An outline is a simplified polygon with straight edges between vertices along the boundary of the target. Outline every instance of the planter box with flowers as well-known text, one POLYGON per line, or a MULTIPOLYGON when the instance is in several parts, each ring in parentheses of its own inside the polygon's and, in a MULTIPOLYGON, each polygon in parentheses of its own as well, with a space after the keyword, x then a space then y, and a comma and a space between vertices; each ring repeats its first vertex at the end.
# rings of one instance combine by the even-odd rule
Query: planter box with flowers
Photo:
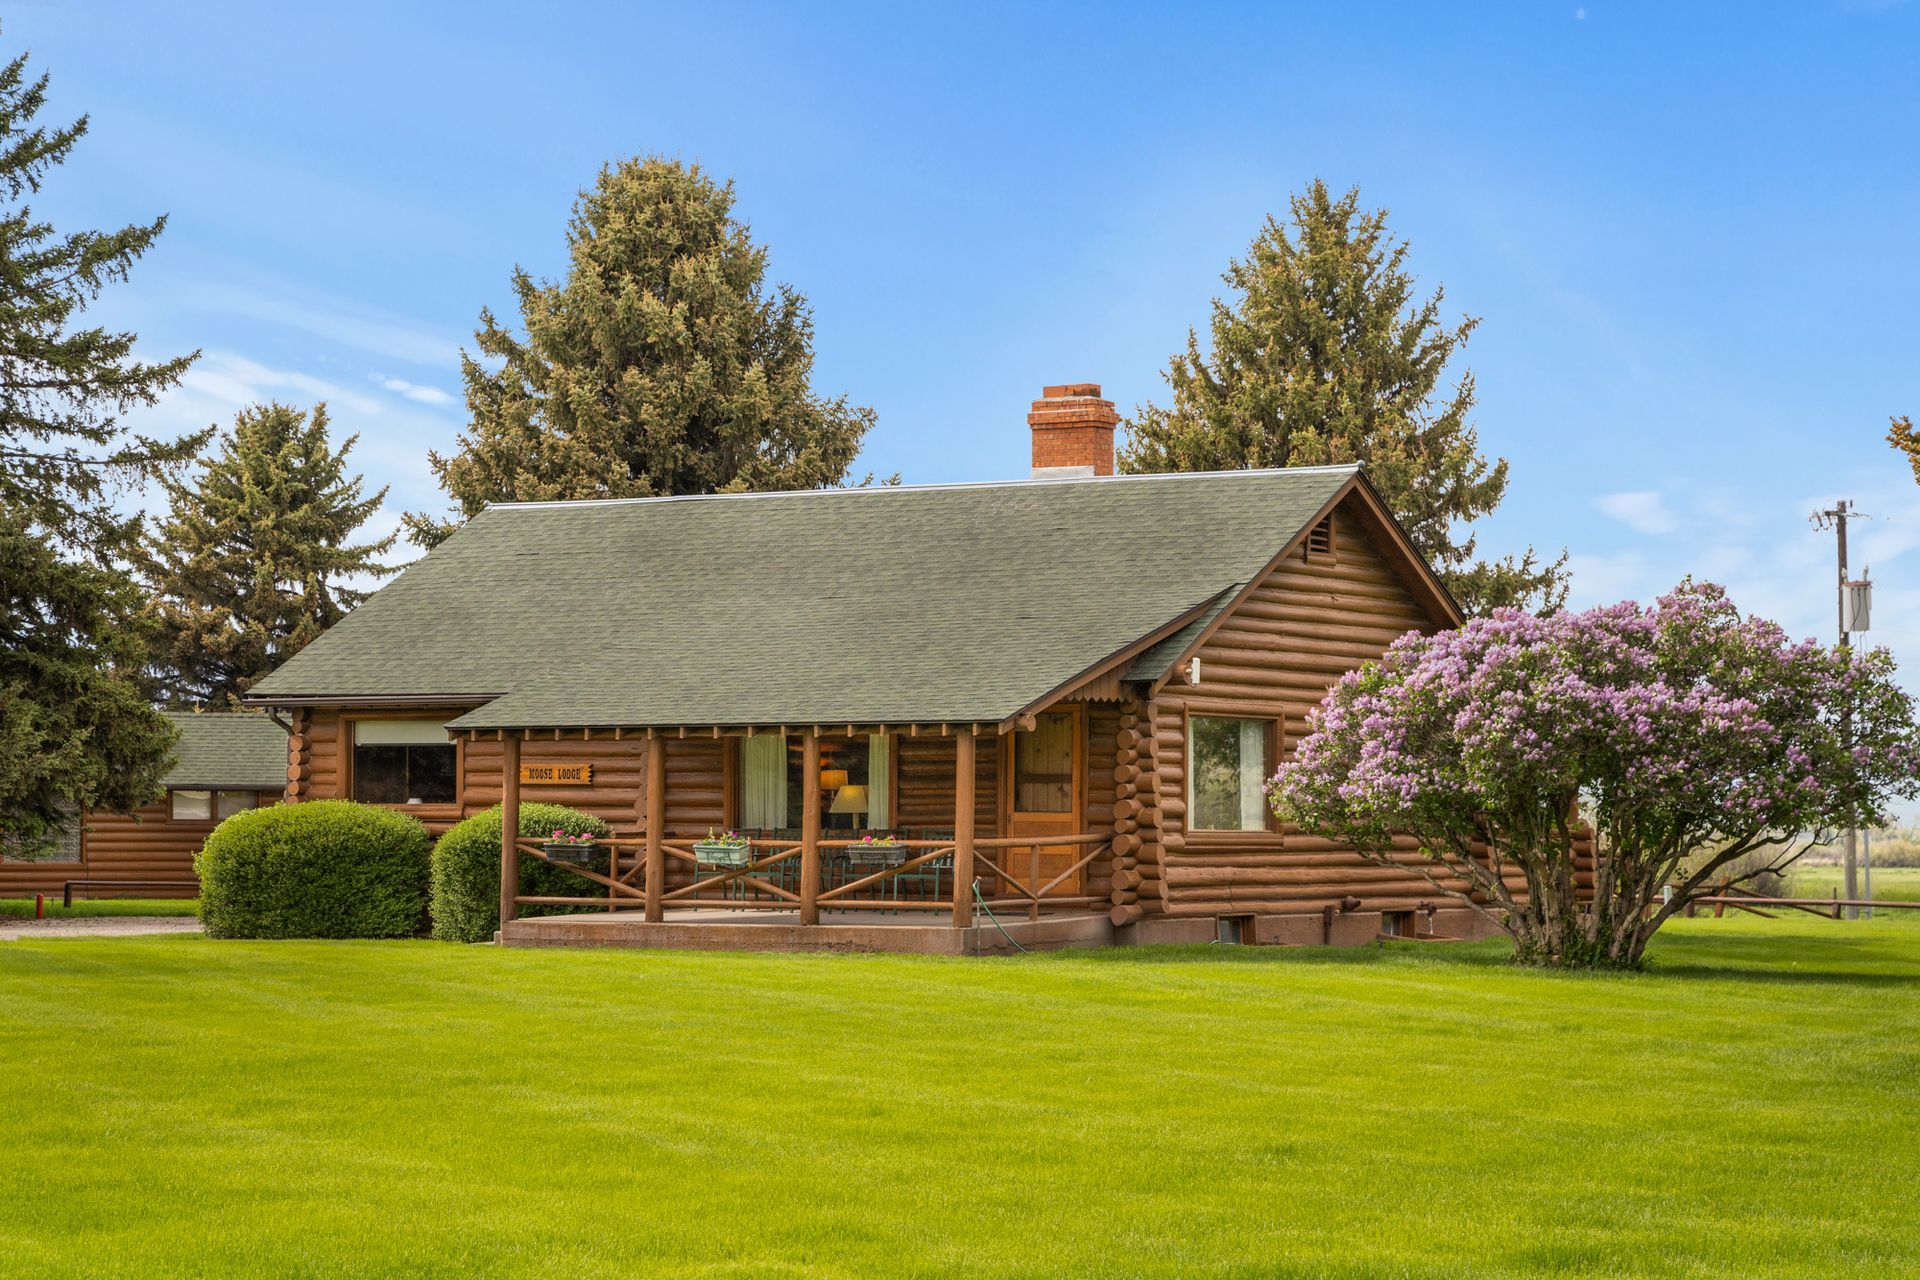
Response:
POLYGON ((723 835, 716 835, 710 830, 708 837, 694 844, 693 848, 699 864, 725 868, 737 868, 747 866, 752 860, 751 846, 747 838, 731 830, 723 835))
POLYGON ((587 834, 571 834, 556 828, 542 844, 542 850, 551 861, 583 866, 592 863, 601 851, 595 835, 587 834))
POLYGON ((852 861, 870 865, 890 866, 906 861, 910 849, 893 836, 883 836, 877 837, 869 835, 848 845, 846 851, 852 861))

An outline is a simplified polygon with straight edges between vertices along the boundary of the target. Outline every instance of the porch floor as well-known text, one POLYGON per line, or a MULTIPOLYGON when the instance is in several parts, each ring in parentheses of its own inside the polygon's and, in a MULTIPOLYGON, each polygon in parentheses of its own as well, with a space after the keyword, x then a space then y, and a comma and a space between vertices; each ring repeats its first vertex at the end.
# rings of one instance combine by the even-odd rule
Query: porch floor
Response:
POLYGON ((1105 916, 1082 912, 1044 913, 1038 920, 1001 918, 1005 934, 983 915, 973 927, 953 929, 947 919, 881 914, 870 911, 822 910, 816 927, 801 926, 797 911, 734 910, 700 906, 668 910, 662 923, 647 923, 637 911, 526 918, 511 922, 496 940, 511 947, 602 947, 761 951, 831 951, 974 955, 1015 952, 1014 941, 1027 950, 1106 946, 1115 943, 1114 928, 1105 916))

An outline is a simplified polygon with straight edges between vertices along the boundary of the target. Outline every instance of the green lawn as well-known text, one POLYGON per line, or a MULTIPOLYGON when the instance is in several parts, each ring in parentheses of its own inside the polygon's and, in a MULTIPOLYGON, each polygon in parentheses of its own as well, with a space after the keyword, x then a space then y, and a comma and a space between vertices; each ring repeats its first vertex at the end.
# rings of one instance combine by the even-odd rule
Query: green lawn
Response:
MULTIPOLYGON (((93 900, 77 900, 71 908, 61 907, 59 895, 50 895, 45 905, 46 918, 65 918, 111 916, 191 916, 197 914, 198 899, 142 899, 124 898, 93 900)), ((36 911, 33 898, 20 899, 0 899, 0 918, 33 918, 36 911)))
POLYGON ((0 1055, 9 1122, 0 1160, 0 1257, 5 1274, 125 1276, 1791 1276, 1920 1274, 1912 1195, 1920 1165, 1920 922, 1698 920, 1667 930, 1652 975, 1573 977, 1511 971, 1492 945, 1351 950, 1136 950, 991 959, 502 950, 428 943, 219 943, 196 937, 9 942, 0 950, 0 1055))
MULTIPOLYGON (((1813 897, 1828 897, 1843 888, 1843 869, 1837 865, 1802 865, 1795 867, 1790 876, 1789 887, 1795 895, 1813 897)), ((1920 901, 1920 868, 1890 868, 1876 868, 1872 871, 1873 895, 1876 900, 1907 901, 1920 901)), ((1865 897, 1865 888, 1862 884, 1861 891, 1865 897)))

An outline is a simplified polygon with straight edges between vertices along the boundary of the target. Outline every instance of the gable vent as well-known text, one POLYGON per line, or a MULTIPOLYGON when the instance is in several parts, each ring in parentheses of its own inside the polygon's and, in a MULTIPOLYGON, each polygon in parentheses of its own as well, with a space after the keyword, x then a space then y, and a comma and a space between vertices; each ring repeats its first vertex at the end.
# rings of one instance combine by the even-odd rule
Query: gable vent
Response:
POLYGON ((1305 543, 1305 554, 1307 558, 1322 557, 1331 557, 1333 553, 1333 533, 1332 518, 1330 514, 1313 526, 1308 532, 1305 543))

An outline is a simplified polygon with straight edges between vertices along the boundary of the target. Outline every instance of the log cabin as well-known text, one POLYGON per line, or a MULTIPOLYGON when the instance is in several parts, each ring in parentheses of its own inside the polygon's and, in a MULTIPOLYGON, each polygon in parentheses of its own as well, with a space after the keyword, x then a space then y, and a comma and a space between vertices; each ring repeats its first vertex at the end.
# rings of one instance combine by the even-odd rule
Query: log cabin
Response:
POLYGON ((287 734, 273 719, 259 713, 166 712, 178 733, 162 796, 126 815, 87 809, 67 828, 53 853, 35 858, 0 856, 0 898, 62 893, 69 882, 83 883, 82 896, 195 897, 199 888, 192 860, 214 827, 231 814, 280 800, 287 782, 287 734))
POLYGON ((248 700, 290 718, 287 801, 333 796, 404 807, 438 829, 496 804, 506 807, 500 941, 520 945, 871 947, 959 952, 1152 941, 1362 942, 1384 934, 1466 936, 1481 919, 1421 878, 1278 823, 1262 789, 1331 682, 1408 632, 1457 626, 1461 612, 1356 465, 1162 475, 1114 475, 1115 409, 1094 384, 1049 386, 1031 408, 1032 476, 1008 482, 496 505, 482 512, 254 689, 248 700), (614 830, 589 859, 515 835, 525 801, 561 803, 601 816, 614 830), (578 874, 577 894, 530 897, 520 887, 521 858, 556 860, 578 874))

